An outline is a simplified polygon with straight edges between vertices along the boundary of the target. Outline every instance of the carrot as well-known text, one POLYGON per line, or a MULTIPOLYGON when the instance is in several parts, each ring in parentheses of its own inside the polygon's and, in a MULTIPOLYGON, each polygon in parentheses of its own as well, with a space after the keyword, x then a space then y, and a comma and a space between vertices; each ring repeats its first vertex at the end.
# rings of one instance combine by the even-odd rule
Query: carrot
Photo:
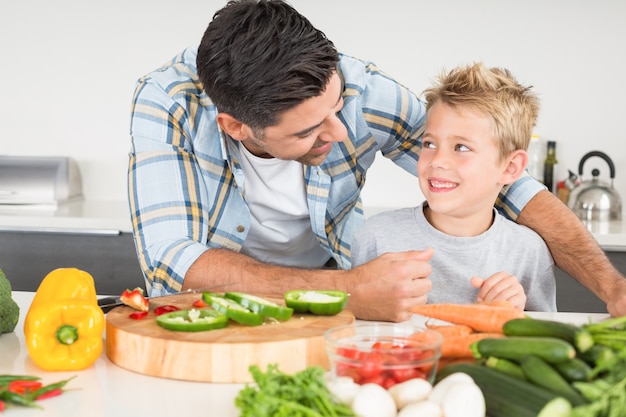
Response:
POLYGON ((476 341, 487 338, 500 338, 505 336, 501 333, 470 333, 472 334, 462 335, 444 338, 441 348, 441 356, 447 358, 472 358, 473 356, 470 345, 476 341))
POLYGON ((450 337, 462 335, 466 335, 475 332, 472 328, 466 325, 460 324, 442 325, 438 325, 430 324, 426 323, 426 328, 437 331, 445 337, 450 337))
POLYGON ((449 365, 460 363, 472 363, 476 362, 476 358, 462 357, 441 357, 438 362, 438 370, 440 370, 444 368, 449 365))
POLYGON ((464 324, 479 332, 502 333, 502 326, 508 321, 512 319, 525 317, 525 313, 521 309, 484 305, 486 304, 462 304, 442 303, 440 304, 427 304, 411 307, 410 311, 416 314, 434 318, 456 324, 464 324))

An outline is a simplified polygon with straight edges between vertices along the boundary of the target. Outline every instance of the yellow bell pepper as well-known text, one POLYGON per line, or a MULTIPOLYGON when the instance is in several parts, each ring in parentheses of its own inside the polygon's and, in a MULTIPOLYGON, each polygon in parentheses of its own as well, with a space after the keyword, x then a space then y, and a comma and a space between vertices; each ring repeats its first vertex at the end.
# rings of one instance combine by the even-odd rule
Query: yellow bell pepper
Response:
POLYGON ((88 273, 75 268, 60 268, 49 273, 40 284, 26 316, 24 326, 26 344, 31 358, 36 365, 46 371, 65 371, 82 370, 92 365, 100 355, 103 349, 103 335, 105 323, 104 314, 98 305, 93 277, 88 273))

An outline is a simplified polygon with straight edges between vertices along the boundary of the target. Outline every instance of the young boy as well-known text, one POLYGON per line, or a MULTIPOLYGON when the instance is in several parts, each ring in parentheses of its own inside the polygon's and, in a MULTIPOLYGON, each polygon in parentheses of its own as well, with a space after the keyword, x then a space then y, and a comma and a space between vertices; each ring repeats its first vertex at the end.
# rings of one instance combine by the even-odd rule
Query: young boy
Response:
POLYGON ((372 217, 356 232, 351 248, 354 267, 370 260, 383 253, 433 248, 431 281, 432 289, 428 295, 428 303, 470 303, 479 301, 508 300, 521 310, 556 311, 555 281, 551 254, 541 237, 530 229, 506 219, 493 208, 502 186, 512 183, 522 174, 527 164, 526 150, 537 118, 539 102, 535 94, 515 80, 507 69, 487 68, 479 63, 465 67, 459 67, 440 77, 437 84, 425 91, 427 118, 420 156, 417 166, 420 187, 427 200, 419 206, 381 213, 372 217))

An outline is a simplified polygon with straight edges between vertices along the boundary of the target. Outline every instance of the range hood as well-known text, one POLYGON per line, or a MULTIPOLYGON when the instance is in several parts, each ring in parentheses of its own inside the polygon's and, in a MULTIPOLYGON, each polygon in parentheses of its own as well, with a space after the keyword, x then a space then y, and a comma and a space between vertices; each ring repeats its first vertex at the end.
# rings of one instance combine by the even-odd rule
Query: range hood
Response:
POLYGON ((51 205, 55 206, 60 203, 82 198, 82 184, 77 164, 70 157, 37 157, 15 156, 0 156, 0 205, 51 205))

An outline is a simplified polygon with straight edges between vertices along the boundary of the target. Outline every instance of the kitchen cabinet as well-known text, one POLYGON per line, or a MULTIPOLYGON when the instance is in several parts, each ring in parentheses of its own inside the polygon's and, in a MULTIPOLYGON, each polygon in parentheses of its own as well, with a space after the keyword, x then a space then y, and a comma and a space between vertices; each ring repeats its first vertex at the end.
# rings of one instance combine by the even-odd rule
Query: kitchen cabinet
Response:
MULTIPOLYGON (((557 286, 557 307, 558 311, 569 312, 582 312, 607 313, 606 304, 567 273, 558 268, 555 268, 555 274, 557 286)), ((626 277, 626 252, 606 252, 613 265, 626 277)))
POLYGON ((36 291, 41 280, 52 270, 63 267, 73 267, 87 271, 93 276, 98 294, 120 294, 125 288, 145 287, 143 276, 139 266, 133 239, 131 233, 108 234, 86 233, 60 233, 25 231, 2 231, 0 235, 0 267, 9 279, 14 291, 36 291))

